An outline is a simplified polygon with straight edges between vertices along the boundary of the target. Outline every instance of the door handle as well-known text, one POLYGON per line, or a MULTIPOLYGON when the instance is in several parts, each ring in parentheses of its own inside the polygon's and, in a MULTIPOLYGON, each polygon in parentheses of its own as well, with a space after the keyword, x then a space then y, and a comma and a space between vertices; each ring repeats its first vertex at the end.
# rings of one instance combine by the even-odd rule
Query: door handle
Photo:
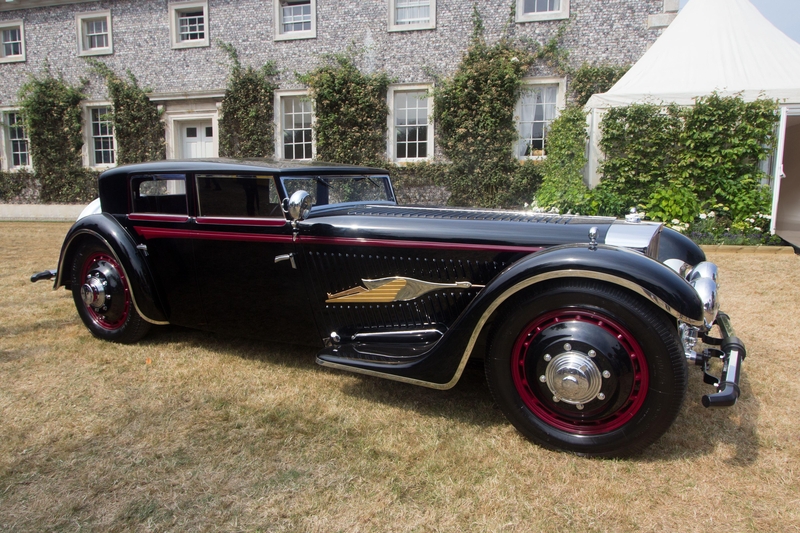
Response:
POLYGON ((274 259, 274 263, 278 264, 277 263, 289 260, 291 265, 293 269, 297 269, 296 263, 295 260, 293 252, 288 254, 285 254, 276 256, 274 259))

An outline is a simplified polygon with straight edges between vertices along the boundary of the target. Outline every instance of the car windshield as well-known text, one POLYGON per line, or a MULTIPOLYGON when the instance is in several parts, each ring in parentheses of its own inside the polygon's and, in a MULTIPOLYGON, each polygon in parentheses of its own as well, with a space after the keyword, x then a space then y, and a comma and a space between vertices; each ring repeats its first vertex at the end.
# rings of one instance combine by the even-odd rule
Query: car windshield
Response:
POLYGON ((345 176, 318 176, 284 177, 281 180, 288 196, 299 190, 303 190, 309 193, 312 199, 312 206, 320 206, 347 203, 381 203, 385 202, 394 203, 395 199, 387 176, 358 175, 349 175, 345 176))

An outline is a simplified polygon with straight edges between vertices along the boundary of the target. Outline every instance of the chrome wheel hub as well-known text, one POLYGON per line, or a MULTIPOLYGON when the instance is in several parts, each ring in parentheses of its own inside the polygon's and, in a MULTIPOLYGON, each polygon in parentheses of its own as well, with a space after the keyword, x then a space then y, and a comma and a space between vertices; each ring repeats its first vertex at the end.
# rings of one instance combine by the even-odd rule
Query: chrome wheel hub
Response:
POLYGON ((602 375, 600 370, 589 355, 575 351, 567 351, 551 358, 543 376, 545 382, 553 394, 553 400, 575 405, 580 409, 583 405, 598 397, 602 386, 602 375))
POLYGON ((95 308, 99 308, 106 304, 107 296, 105 290, 108 283, 95 276, 90 276, 86 283, 81 286, 81 297, 84 303, 95 308))

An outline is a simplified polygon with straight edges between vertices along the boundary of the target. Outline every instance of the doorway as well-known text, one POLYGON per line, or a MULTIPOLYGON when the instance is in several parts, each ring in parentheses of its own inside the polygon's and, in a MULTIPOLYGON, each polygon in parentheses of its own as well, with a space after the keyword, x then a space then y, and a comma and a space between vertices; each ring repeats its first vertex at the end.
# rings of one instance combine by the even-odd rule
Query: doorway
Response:
POLYGON ((180 129, 182 152, 182 157, 186 159, 197 158, 207 158, 216 157, 214 146, 214 141, 215 133, 213 124, 211 120, 203 121, 181 122, 180 129))

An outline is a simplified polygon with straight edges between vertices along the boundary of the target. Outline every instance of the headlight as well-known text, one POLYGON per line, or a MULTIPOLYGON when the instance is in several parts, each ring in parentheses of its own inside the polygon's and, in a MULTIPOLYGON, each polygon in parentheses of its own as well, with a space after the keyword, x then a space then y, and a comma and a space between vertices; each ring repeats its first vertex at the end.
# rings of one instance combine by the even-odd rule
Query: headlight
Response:
POLYGON ((703 306, 703 314, 706 327, 710 327, 714 322, 720 307, 718 297, 717 284, 712 279, 703 277, 697 277, 690 282, 701 299, 703 306))
POLYGON ((711 279, 715 284, 719 285, 718 274, 718 267, 713 263, 704 261, 697 264, 688 274, 687 280, 691 282, 699 278, 711 279))

